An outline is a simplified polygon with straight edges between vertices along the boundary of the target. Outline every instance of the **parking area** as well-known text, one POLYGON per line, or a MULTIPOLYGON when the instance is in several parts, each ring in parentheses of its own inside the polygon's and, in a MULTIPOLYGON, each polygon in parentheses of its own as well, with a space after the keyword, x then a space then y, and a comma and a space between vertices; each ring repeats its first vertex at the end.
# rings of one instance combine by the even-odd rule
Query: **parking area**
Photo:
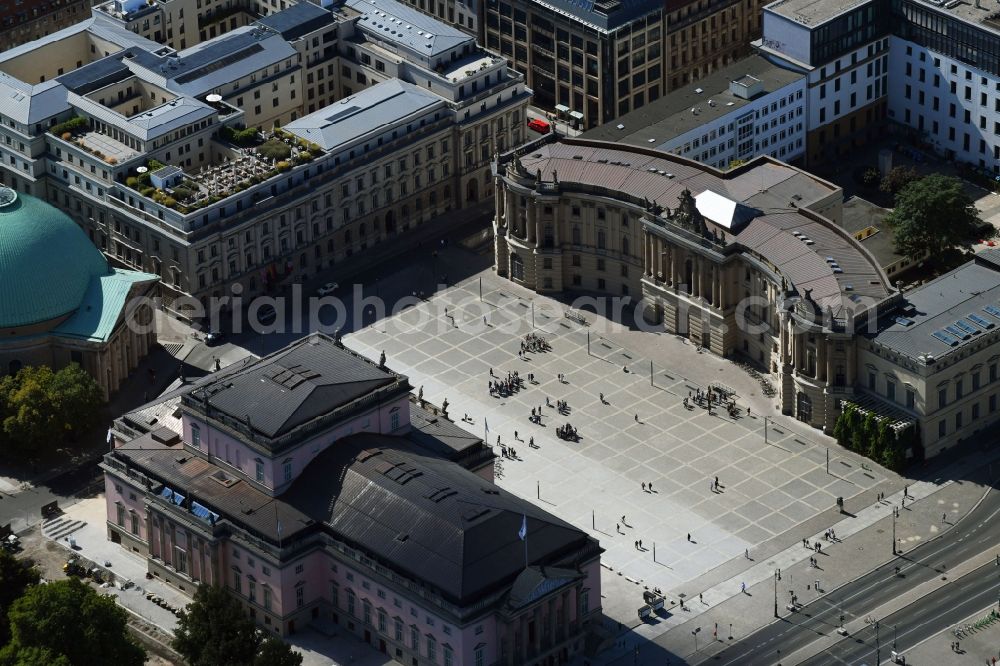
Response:
POLYGON ((865 469, 816 437, 809 436, 775 412, 770 401, 752 389, 754 382, 729 361, 698 351, 668 335, 628 331, 588 313, 586 325, 565 316, 561 303, 527 292, 487 271, 412 308, 344 338, 348 346, 375 359, 384 350, 389 368, 404 373, 432 404, 448 402, 450 418, 490 442, 515 449, 516 458, 502 457, 497 467, 497 483, 597 537, 604 548, 603 607, 609 619, 634 625, 643 586, 678 593, 685 584, 736 558, 741 559, 780 534, 834 506, 837 497, 849 498, 885 480, 882 470, 865 469), (725 410, 685 406, 684 400, 722 380, 736 389, 739 414, 735 419, 725 410), (503 398, 489 394, 490 372, 500 379, 515 371, 525 380, 524 388, 503 398), (519 355, 521 341, 528 332, 544 337, 551 351, 519 355), (560 440, 554 430, 570 422, 582 436, 578 443, 560 440), (641 344, 639 351, 618 344, 624 338, 641 344), (565 415, 556 410, 556 400, 568 403, 565 415), (762 411, 770 416, 766 443, 762 411), (530 422, 532 408, 542 415, 539 423, 530 422), (483 280, 482 302, 479 295, 479 277, 483 280))

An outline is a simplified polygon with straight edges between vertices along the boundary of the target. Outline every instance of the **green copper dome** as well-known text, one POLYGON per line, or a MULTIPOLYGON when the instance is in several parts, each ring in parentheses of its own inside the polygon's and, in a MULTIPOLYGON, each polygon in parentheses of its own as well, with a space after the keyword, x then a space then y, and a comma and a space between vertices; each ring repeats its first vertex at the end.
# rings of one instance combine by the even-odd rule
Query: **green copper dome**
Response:
POLYGON ((93 277, 109 274, 110 270, 105 257, 90 241, 81 228, 62 212, 37 198, 0 186, 0 329, 23 326, 47 321, 71 313, 78 308, 93 277))

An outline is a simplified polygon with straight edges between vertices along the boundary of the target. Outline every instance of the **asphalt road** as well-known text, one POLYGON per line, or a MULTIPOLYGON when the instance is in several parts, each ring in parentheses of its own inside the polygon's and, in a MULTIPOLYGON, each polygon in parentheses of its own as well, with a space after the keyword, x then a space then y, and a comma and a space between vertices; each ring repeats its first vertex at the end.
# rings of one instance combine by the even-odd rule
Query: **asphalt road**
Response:
MULTIPOLYGON (((868 615, 870 610, 933 578, 947 574, 948 567, 1000 544, 1000 493, 992 488, 985 499, 957 525, 946 534, 893 559, 864 576, 804 606, 794 613, 782 610, 783 617, 720 652, 701 661, 720 666, 742 666, 779 663, 781 654, 789 654, 808 645, 819 637, 833 634, 840 625, 839 615, 843 612, 845 622, 868 615), (895 573, 895 566, 900 566, 900 576, 895 573)), ((936 611, 951 618, 951 610, 939 607, 936 611)), ((827 658, 816 663, 830 664, 831 660, 827 658)), ((932 635, 936 630, 927 629, 926 636, 932 635)))
POLYGON ((0 494, 0 524, 11 523, 13 531, 18 532, 29 526, 41 522, 40 507, 52 501, 57 501, 62 508, 84 497, 90 496, 95 492, 96 484, 100 483, 102 474, 96 460, 70 470, 39 485, 19 492, 14 495, 0 494))
POLYGON ((899 651, 905 653, 907 649, 997 603, 1000 592, 1000 569, 991 562, 924 597, 903 609, 879 620, 879 640, 876 642, 875 626, 869 626, 863 631, 846 638, 803 664, 813 666, 868 664, 872 666, 888 662, 891 654, 894 636, 899 651))

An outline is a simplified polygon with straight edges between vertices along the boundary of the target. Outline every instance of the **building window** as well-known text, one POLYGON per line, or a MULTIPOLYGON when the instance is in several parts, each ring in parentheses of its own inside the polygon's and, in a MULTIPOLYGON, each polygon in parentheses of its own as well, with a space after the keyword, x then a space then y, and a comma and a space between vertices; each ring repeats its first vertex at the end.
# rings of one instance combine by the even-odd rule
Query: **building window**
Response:
POLYGON ((120 503, 116 503, 117 515, 117 524, 121 527, 125 527, 125 507, 120 503))
POLYGON ((988 408, 990 413, 994 413, 997 408, 997 397, 995 394, 989 396, 988 403, 988 408))
POLYGON ((452 649, 446 646, 443 648, 444 662, 444 666, 454 666, 454 659, 452 649))
POLYGON ((435 638, 429 635, 427 638, 427 656, 431 663, 436 663, 436 651, 437 647, 435 638))
POLYGON ((287 482, 291 481, 292 477, 292 461, 286 461, 283 465, 283 469, 284 481, 287 482))
POLYGON ((896 387, 895 382, 891 380, 887 380, 886 385, 886 394, 887 398, 891 401, 895 401, 895 391, 896 387))
POLYGON ((938 434, 939 438, 946 436, 946 422, 943 418, 938 425, 938 434))
POLYGON ((174 562, 175 570, 180 573, 186 573, 186 551, 178 547, 175 547, 175 560, 174 562))
POLYGON ((485 663, 484 658, 484 647, 477 647, 474 652, 474 666, 484 666, 485 663))
POLYGON ((257 482, 264 483, 264 465, 262 460, 256 460, 255 465, 255 477, 257 482))
POLYGON ((251 602, 256 601, 256 582, 248 579, 248 597, 251 602))
POLYGON ((238 571, 233 570, 233 588, 236 593, 242 594, 242 574, 238 571))
POLYGON ((972 374, 972 390, 974 391, 980 389, 980 374, 978 370, 972 374))
POLYGON ((980 418, 980 406, 978 402, 972 405, 971 412, 971 419, 974 420, 980 418))
POLYGON ((868 372, 868 389, 875 391, 876 389, 876 376, 874 372, 868 372))
POLYGON ((271 589, 265 586, 263 591, 264 609, 270 611, 271 609, 271 589))
POLYGON ((394 431, 399 428, 399 412, 393 412, 390 416, 390 430, 394 431))
POLYGON ((394 640, 400 643, 404 642, 403 641, 403 623, 401 619, 397 618, 394 621, 394 640))
POLYGON ((191 425, 191 438, 192 446, 196 448, 200 448, 200 428, 196 425, 191 425))
POLYGON ((963 380, 957 380, 955 388, 956 390, 956 400, 963 398, 963 380))
POLYGON ((304 605, 304 585, 296 586, 296 593, 295 591, 296 601, 296 607, 301 609, 304 605))
POLYGON ((963 426, 963 413, 960 411, 955 414, 955 431, 958 432, 963 426))
POLYGON ((906 407, 912 410, 915 406, 915 395, 913 391, 907 388, 906 393, 906 407))
POLYGON ((347 609, 350 616, 356 616, 356 595, 352 590, 348 590, 348 607, 347 609))
POLYGON ((944 408, 947 404, 947 388, 941 388, 938 392, 938 398, 939 408, 944 408))
POLYGON ((133 511, 130 513, 131 525, 131 533, 134 535, 139 535, 139 518, 137 513, 133 511))
POLYGON ((416 626, 411 626, 411 648, 415 653, 419 653, 419 632, 416 626))

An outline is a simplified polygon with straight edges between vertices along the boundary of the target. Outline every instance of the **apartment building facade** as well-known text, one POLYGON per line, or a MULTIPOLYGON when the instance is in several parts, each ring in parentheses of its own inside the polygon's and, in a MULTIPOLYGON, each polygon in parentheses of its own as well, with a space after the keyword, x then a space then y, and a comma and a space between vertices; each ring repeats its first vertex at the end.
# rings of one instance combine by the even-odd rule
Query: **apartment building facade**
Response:
POLYGON ((742 59, 639 109, 583 134, 583 138, 622 143, 675 154, 723 170, 763 154, 791 163, 804 160, 806 134, 806 75, 773 64, 761 56, 753 55, 742 59))
POLYGON ((90 14, 91 0, 2 0, 0 4, 0 52, 30 41, 36 40, 86 18, 90 14))
POLYGON ((305 2, 180 52, 140 37, 98 10, 88 22, 0 56, 0 82, 19 102, 4 110, 4 182, 17 190, 43 195, 83 225, 97 245, 121 265, 161 275, 167 307, 178 297, 230 296, 237 284, 248 297, 304 278, 450 210, 475 206, 492 196, 491 155, 522 142, 530 89, 501 59, 478 48, 472 38, 399 3, 355 2, 330 11, 305 2), (346 104, 357 117, 390 109, 383 128, 342 125, 356 133, 318 141, 283 130, 273 138, 292 147, 288 161, 278 164, 220 137, 236 128, 255 127, 266 133, 327 109, 328 116, 341 112, 346 104), (419 87, 434 111, 414 122, 405 105, 394 109, 390 97, 402 87, 419 87), (145 181, 162 166, 175 168, 163 187, 145 181), (194 199, 177 200, 177 185, 194 199), (352 150, 334 150, 361 137, 352 150), (83 124, 64 132, 64 120, 83 124))

